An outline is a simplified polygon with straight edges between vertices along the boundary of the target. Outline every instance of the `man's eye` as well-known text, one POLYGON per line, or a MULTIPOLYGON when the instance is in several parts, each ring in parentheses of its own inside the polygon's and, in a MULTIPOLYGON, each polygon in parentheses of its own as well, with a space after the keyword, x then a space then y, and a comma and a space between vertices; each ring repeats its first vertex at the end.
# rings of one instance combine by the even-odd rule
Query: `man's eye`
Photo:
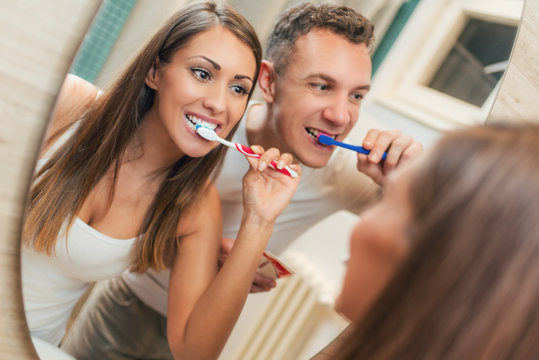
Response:
POLYGON ((316 86, 318 90, 322 91, 326 91, 330 90, 330 86, 326 84, 317 84, 316 86))
POLYGON ((352 94, 352 96, 353 100, 357 101, 361 101, 364 97, 364 95, 357 93, 356 94, 352 94))
POLYGON ((203 80, 210 80, 211 78, 211 74, 207 71, 203 69, 196 68, 192 68, 191 70, 195 75, 197 77, 203 80))
POLYGON ((308 85, 313 89, 317 91, 326 92, 332 89, 331 88, 329 85, 325 84, 316 83, 312 83, 308 85))

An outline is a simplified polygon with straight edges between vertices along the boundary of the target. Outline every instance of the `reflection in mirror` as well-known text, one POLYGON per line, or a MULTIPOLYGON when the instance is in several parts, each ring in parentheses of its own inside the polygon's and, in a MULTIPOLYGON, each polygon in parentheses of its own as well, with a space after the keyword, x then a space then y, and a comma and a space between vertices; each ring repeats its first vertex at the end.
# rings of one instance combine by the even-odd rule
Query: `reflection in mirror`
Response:
MULTIPOLYGON (((25 311, 31 335, 69 351, 64 337, 70 313, 91 282, 117 278, 128 268, 138 275, 149 269, 156 271, 170 267, 175 269, 171 278, 171 305, 171 313, 176 314, 169 323, 172 351, 191 357, 193 351, 208 352, 204 357, 214 358, 226 339, 224 328, 233 326, 234 315, 213 319, 215 326, 201 336, 200 332, 210 314, 231 311, 237 313, 252 279, 275 217, 283 208, 299 181, 298 177, 283 181, 267 175, 270 170, 246 177, 246 197, 253 198, 253 192, 261 195, 246 204, 245 209, 256 221, 242 223, 240 234, 252 235, 259 241, 232 249, 230 259, 217 278, 217 255, 221 239, 217 192, 208 184, 211 173, 224 156, 224 149, 202 138, 194 131, 195 125, 202 125, 224 137, 232 134, 245 109, 259 70, 262 51, 254 30, 242 15, 228 6, 205 2, 191 4, 172 15, 149 40, 107 91, 99 93, 93 85, 78 77, 68 76, 59 94, 26 205, 23 229, 21 270, 25 311), (238 289, 227 298, 220 296, 226 284, 238 289), (232 279, 232 273, 246 272, 244 276, 232 279), (266 182, 273 186, 259 187, 266 182), (243 266, 242 258, 250 260, 243 266)), ((246 235, 236 238, 241 243, 247 242, 246 235)), ((291 160, 281 159, 286 166, 291 160)), ((67 351, 78 358, 77 352, 67 351)))
POLYGON ((492 2, 484 0, 465 1, 461 0, 435 0, 428 2, 420 2, 403 32, 394 45, 373 81, 373 89, 371 93, 372 105, 363 107, 373 118, 386 117, 385 111, 389 110, 391 121, 396 124, 411 120, 419 124, 414 129, 426 134, 424 143, 428 145, 442 131, 484 122, 490 109, 512 49, 523 6, 523 1, 503 0, 492 2))
POLYGON ((482 106, 501 78, 507 66, 518 26, 511 26, 479 19, 471 18, 466 24, 457 40, 437 70, 427 86, 446 94, 480 107, 482 106))
MULTIPOLYGON (((333 312, 331 306, 344 270, 341 263, 342 253, 346 251, 347 230, 356 218, 348 214, 340 214, 329 227, 318 227, 302 236, 283 254, 283 258, 297 269, 298 276, 287 280, 279 280, 277 289, 269 293, 250 297, 239 322, 221 356, 222 359, 238 359, 256 355, 267 354, 268 358, 275 358, 275 354, 285 355, 295 359, 308 358, 324 345, 346 325, 345 321, 333 312), (340 243, 324 241, 330 239, 340 238, 340 243), (264 318, 260 316, 261 308, 267 309, 264 318), (285 338, 276 336, 278 332, 286 334, 285 338), (282 302, 293 305, 285 307, 282 302), (280 339, 272 344, 271 339, 280 339), (247 341, 244 334, 249 334, 247 341)), ((180 6, 185 5, 189 1, 163 1, 158 4, 147 1, 118 1, 108 0, 104 5, 91 31, 71 71, 93 82, 98 88, 107 90, 111 81, 119 72, 164 19, 180 6), (114 3, 123 4, 119 19, 113 20, 113 25, 124 24, 120 28, 108 32, 105 19, 110 18, 110 13, 115 11, 114 3), (99 43, 99 33, 107 35, 106 43, 99 43), (94 57, 98 51, 101 57, 93 58, 84 56, 85 51, 94 57)), ((254 2, 237 0, 230 2, 250 19, 264 42, 277 14, 295 1, 254 2)), ((363 13, 381 20, 376 24, 377 38, 382 40, 386 30, 391 28, 391 19, 398 23, 399 9, 404 1, 379 1, 375 7, 372 1, 343 1, 363 13)), ((423 135, 422 142, 429 143, 439 134, 427 125, 417 131, 418 123, 413 116, 402 121, 396 126, 391 121, 384 123, 379 116, 374 123, 380 128, 399 127, 406 133, 419 133, 423 135)), ((359 142, 366 128, 373 120, 366 120, 349 136, 359 142)), ((365 102, 363 113, 370 103, 365 102)), ((367 111, 367 119, 374 114, 367 111)), ((511 43, 507 41, 506 46, 511 47, 511 43)), ((376 87, 376 77, 372 83, 376 87)), ((77 306, 72 317, 77 314, 77 306)))

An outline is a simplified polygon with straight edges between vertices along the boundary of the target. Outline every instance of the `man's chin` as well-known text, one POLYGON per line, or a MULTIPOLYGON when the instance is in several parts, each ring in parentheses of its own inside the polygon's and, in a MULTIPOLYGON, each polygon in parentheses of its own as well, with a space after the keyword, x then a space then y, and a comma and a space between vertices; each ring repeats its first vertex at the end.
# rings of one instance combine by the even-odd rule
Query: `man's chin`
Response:
POLYGON ((307 156, 299 157, 299 160, 302 165, 312 168, 321 168, 325 167, 328 163, 331 156, 331 154, 326 155, 328 156, 307 156))

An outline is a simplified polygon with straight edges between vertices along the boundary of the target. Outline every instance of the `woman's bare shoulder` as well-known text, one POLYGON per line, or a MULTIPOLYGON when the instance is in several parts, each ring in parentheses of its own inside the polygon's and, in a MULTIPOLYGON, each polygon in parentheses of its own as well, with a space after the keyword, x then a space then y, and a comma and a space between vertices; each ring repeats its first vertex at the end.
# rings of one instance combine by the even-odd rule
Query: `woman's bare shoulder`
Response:
POLYGON ((68 74, 65 79, 63 84, 57 97, 55 105, 51 114, 50 121, 45 138, 45 145, 42 152, 46 151, 54 142, 54 141, 60 133, 70 127, 73 123, 77 121, 80 117, 96 99, 99 91, 93 84, 73 74, 68 74))

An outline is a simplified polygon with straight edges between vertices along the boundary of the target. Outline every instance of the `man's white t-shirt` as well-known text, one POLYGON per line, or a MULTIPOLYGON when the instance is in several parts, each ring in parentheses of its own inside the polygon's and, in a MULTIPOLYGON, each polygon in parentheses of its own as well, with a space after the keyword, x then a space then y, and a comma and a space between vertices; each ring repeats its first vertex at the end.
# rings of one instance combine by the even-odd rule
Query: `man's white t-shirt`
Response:
MULTIPOLYGON (((356 214, 379 197, 379 187, 367 176, 359 172, 356 167, 357 160, 355 152, 337 148, 328 163, 324 168, 315 169, 302 166, 302 176, 296 192, 288 206, 276 221, 273 233, 268 243, 267 250, 277 255, 281 253, 306 230, 319 221, 340 210, 348 210, 356 214)), ((242 153, 228 149, 222 168, 215 182, 221 200, 223 215, 223 237, 228 238, 235 238, 239 228, 243 209, 242 194, 242 178, 250 166, 242 153)), ((166 316, 167 310, 168 283, 170 274, 169 270, 159 271, 150 269, 142 274, 126 272, 122 275, 129 288, 149 307, 166 316)), ((231 141, 238 143, 248 145, 244 117, 231 141)))

